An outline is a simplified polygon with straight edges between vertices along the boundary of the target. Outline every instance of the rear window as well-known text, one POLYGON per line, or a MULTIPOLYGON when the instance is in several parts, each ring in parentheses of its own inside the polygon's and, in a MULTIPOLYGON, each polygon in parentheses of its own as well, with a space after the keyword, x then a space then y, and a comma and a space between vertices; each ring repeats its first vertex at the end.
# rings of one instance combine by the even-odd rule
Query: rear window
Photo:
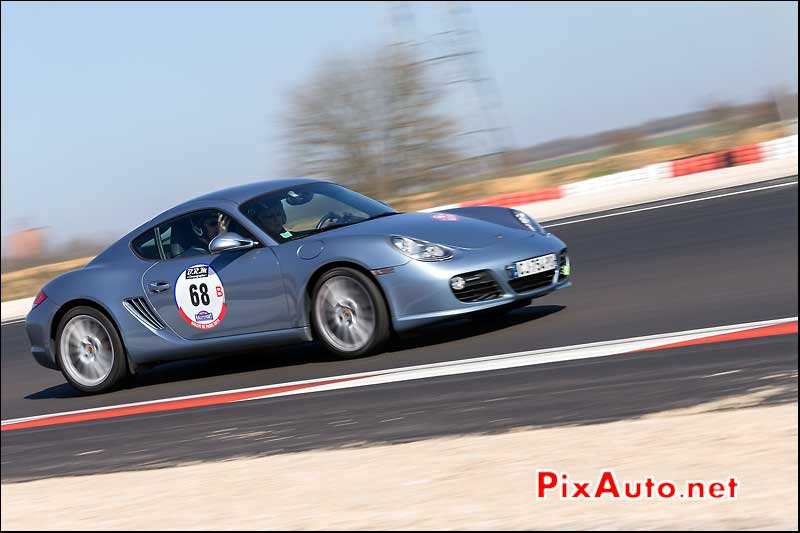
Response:
POLYGON ((149 260, 160 260, 160 254, 156 242, 154 229, 152 229, 133 240, 132 246, 135 252, 139 257, 149 260))

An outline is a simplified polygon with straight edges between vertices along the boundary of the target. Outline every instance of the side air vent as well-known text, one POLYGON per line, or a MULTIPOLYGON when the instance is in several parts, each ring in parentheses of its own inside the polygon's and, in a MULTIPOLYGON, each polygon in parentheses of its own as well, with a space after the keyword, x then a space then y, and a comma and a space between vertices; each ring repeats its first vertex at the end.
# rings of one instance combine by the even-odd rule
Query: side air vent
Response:
POLYGON ((123 305, 128 311, 132 315, 144 325, 153 330, 162 330, 165 328, 165 324, 160 320, 144 298, 131 298, 123 300, 123 305))

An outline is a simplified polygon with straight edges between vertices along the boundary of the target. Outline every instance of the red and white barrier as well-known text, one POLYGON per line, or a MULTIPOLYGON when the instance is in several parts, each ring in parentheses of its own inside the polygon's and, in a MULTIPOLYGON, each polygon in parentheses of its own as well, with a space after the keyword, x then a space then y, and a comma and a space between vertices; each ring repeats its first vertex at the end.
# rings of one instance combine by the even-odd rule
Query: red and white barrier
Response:
POLYGON ((647 181, 654 179, 653 174, 649 171, 648 167, 617 173, 596 178, 589 179, 562 186, 563 196, 583 195, 591 194, 625 185, 647 181))
POLYGON ((645 167, 650 175, 651 179, 657 180, 662 179, 669 178, 673 177, 672 166, 672 162, 663 162, 650 165, 645 167))
POLYGON ((463 207, 482 205, 509 207, 524 205, 540 201, 553 200, 570 196, 589 195, 624 186, 650 181, 681 177, 723 168, 779 159, 797 158, 797 134, 770 141, 738 147, 728 150, 649 165, 642 168, 589 179, 557 187, 525 192, 499 195, 471 201, 430 208, 421 211, 428 212, 463 207))
POLYGON ((760 143, 762 159, 767 161, 797 157, 798 149, 798 135, 792 135, 792 136, 781 138, 766 142, 760 143))

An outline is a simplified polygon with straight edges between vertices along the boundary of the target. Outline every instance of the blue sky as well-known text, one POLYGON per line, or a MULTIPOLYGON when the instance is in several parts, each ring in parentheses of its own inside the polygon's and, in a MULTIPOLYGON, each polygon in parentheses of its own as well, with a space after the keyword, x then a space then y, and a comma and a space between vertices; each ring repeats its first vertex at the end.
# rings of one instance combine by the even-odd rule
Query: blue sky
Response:
MULTIPOLYGON (((82 235, 118 236, 176 202, 222 187, 280 176, 281 160, 277 123, 291 89, 309 77, 323 58, 362 53, 390 40, 389 2, 325 3, 286 2, 64 3, 2 2, 2 235, 24 225, 47 225, 56 240, 82 235)), ((564 136, 596 132, 702 108, 712 97, 738 103, 757 99, 775 86, 797 91, 797 3, 741 2, 679 3, 472 2, 472 10, 480 32, 483 64, 496 81, 517 145, 524 146, 564 136)), ((444 28, 442 5, 423 2, 412 7, 420 37, 444 28)))

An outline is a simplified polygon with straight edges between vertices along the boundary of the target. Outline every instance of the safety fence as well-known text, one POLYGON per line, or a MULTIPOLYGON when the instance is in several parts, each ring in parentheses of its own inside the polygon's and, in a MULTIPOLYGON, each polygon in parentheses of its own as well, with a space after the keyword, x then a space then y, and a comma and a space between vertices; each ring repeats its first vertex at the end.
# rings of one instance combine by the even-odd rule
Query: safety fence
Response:
POLYGON ((559 199, 570 196, 595 194, 607 190, 643 182, 689 176, 713 170, 761 162, 797 157, 798 135, 790 136, 722 151, 688 157, 671 161, 653 164, 640 168, 576 182, 561 186, 530 191, 497 195, 477 200, 435 207, 422 210, 427 212, 460 207, 483 205, 507 207, 516 206, 542 201, 559 199))

